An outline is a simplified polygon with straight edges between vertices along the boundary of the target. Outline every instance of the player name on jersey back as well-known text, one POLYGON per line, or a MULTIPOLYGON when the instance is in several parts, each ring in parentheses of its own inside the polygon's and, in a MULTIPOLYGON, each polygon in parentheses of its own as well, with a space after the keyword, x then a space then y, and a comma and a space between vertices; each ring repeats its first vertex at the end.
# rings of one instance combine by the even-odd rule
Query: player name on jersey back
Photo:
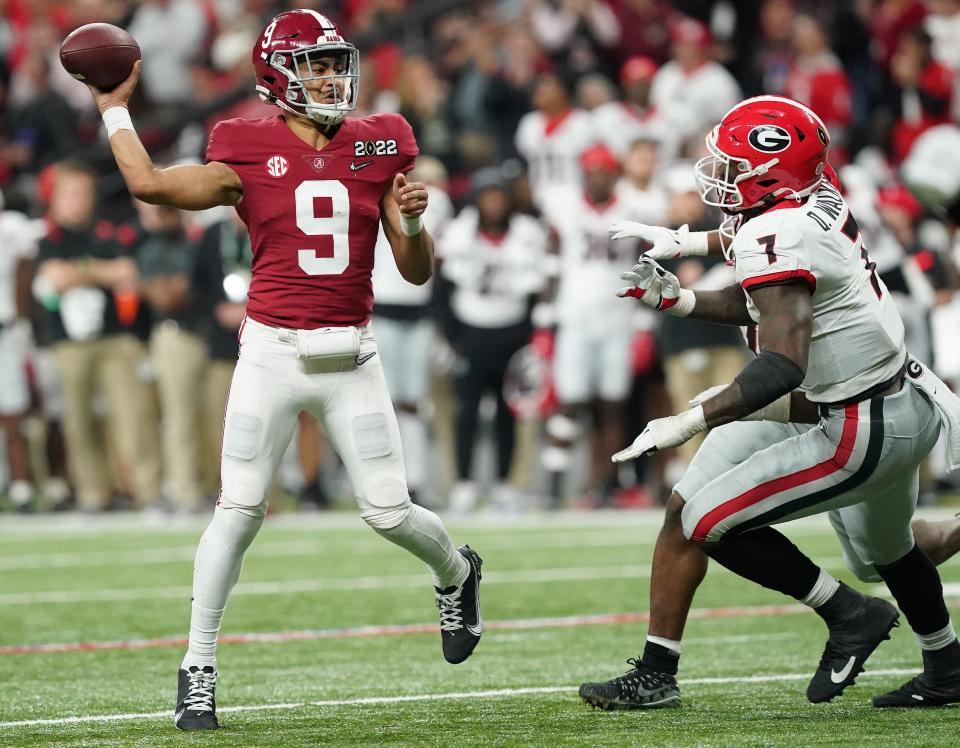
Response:
POLYGON ((746 222, 738 231, 733 243, 737 279, 747 292, 747 309, 756 321, 760 315, 749 294, 762 287, 787 283, 803 283, 812 294, 813 324, 807 371, 802 387, 812 401, 827 403, 847 400, 894 376, 903 364, 906 355, 903 323, 865 248, 858 225, 839 191, 825 181, 805 203, 786 201, 771 210, 746 222))
POLYGON ((237 209, 249 230, 254 257, 247 310, 252 319, 271 326, 302 329, 344 325, 363 325, 369 321, 373 300, 371 278, 380 214, 380 201, 391 186, 396 173, 412 170, 418 150, 411 128, 399 114, 381 114, 360 118, 347 118, 327 145, 317 150, 291 132, 281 115, 258 120, 228 120, 218 123, 210 134, 206 160, 225 163, 237 172, 243 184, 243 197, 237 209))

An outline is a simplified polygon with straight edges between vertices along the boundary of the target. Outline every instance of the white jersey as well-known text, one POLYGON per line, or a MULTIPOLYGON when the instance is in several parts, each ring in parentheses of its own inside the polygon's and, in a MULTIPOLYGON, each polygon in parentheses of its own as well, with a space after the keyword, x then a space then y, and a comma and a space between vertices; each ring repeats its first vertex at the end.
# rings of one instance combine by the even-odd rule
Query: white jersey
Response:
POLYGON ((759 313, 748 292, 759 287, 797 280, 806 284, 812 294, 813 310, 812 336, 807 373, 801 387, 811 401, 826 403, 845 401, 894 376, 905 361, 904 326, 887 289, 881 281, 863 245, 860 229, 838 190, 826 182, 804 203, 798 206, 775 209, 748 221, 737 233, 732 245, 737 280, 746 291, 748 311, 753 319, 759 321, 759 313))
MULTIPOLYGON (((611 101, 597 107, 591 113, 593 128, 600 140, 621 160, 626 156, 631 145, 638 139, 653 140, 663 144, 672 140, 671 133, 664 120, 656 116, 656 110, 651 108, 643 112, 638 111, 633 105, 620 101, 611 101)), ((672 153, 675 149, 671 146, 668 151, 672 153)))
POLYGON ((686 71, 677 63, 672 61, 663 65, 654 76, 649 100, 655 109, 655 121, 658 127, 665 128, 673 137, 673 143, 680 145, 689 138, 701 137, 714 125, 722 119, 725 113, 743 98, 738 84, 728 70, 718 63, 709 61, 690 71, 686 71))
POLYGON ((621 178, 616 186, 616 197, 623 202, 624 206, 633 216, 632 220, 656 226, 666 225, 669 205, 667 193, 658 183, 652 183, 642 190, 625 178, 621 178))
MULTIPOLYGON (((404 279, 397 268, 391 247, 381 226, 378 231, 372 280, 375 304, 384 304, 410 306, 422 306, 429 302, 432 291, 432 281, 419 285, 412 284, 404 279)), ((428 204, 423 216, 424 226, 437 242, 453 216, 453 205, 446 192, 436 186, 427 186, 428 204)))
POLYGON ((546 116, 538 111, 529 112, 520 120, 515 137, 516 148, 528 163, 530 188, 535 202, 540 207, 546 204, 549 193, 555 189, 574 188, 578 190, 582 183, 582 172, 579 161, 580 154, 598 141, 590 113, 574 108, 553 122, 549 122, 546 116))
POLYGON ((554 194, 545 209, 545 217, 558 234, 560 247, 560 270, 557 300, 557 317, 561 325, 596 325, 608 327, 612 324, 628 325, 635 305, 624 304, 615 292, 625 284, 618 275, 636 262, 639 255, 639 243, 634 240, 610 240, 608 228, 614 221, 637 220, 636 212, 625 202, 616 196, 605 206, 596 206, 588 200, 582 190, 554 194))
POLYGON ((45 231, 44 222, 32 220, 20 213, 12 211, 2 211, 0 215, 0 324, 10 324, 16 317, 16 270, 18 262, 24 258, 29 259, 35 255, 37 243, 45 231))
POLYGON ((441 273, 455 285, 451 298, 451 309, 456 318, 470 326, 484 328, 500 328, 521 324, 527 317, 530 296, 541 291, 545 283, 543 268, 548 236, 538 221, 518 213, 511 217, 507 233, 502 238, 493 238, 480 231, 478 214, 476 208, 468 207, 449 225, 438 246, 438 253, 442 259, 441 273))

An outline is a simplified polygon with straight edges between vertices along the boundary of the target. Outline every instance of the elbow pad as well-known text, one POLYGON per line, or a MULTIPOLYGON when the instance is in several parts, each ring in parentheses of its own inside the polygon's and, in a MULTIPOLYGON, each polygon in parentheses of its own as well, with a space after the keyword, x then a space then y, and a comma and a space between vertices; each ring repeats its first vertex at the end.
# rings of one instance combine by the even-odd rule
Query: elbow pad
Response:
POLYGON ((805 371, 791 359, 781 354, 762 349, 758 356, 745 367, 734 381, 739 385, 744 405, 752 414, 799 387, 805 376, 805 371))

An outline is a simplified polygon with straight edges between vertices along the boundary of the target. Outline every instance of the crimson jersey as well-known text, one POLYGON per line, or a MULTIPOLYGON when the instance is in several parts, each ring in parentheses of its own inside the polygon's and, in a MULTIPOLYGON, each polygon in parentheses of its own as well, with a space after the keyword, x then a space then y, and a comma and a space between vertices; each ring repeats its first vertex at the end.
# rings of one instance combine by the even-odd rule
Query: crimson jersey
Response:
POLYGON ((359 326, 369 322, 373 301, 371 277, 380 218, 379 203, 397 173, 412 170, 418 150, 410 125, 399 115, 390 113, 345 119, 333 139, 319 151, 298 138, 285 123, 281 115, 255 120, 232 119, 219 122, 212 130, 207 148, 206 160, 226 163, 241 177, 244 196, 237 209, 249 229, 253 253, 252 278, 248 294, 247 314, 260 323, 283 328, 312 329, 328 326, 359 326))

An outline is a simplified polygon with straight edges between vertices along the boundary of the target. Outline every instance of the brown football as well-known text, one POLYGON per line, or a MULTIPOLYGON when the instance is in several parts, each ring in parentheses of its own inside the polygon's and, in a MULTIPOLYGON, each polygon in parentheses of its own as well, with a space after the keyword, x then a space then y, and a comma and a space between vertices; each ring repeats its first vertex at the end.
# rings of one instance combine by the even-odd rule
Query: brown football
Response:
POLYGON ((59 53, 62 66, 75 78, 105 91, 111 90, 128 77, 135 63, 142 55, 135 39, 126 31, 114 25, 103 23, 91 23, 78 28, 68 35, 61 44, 59 53))

